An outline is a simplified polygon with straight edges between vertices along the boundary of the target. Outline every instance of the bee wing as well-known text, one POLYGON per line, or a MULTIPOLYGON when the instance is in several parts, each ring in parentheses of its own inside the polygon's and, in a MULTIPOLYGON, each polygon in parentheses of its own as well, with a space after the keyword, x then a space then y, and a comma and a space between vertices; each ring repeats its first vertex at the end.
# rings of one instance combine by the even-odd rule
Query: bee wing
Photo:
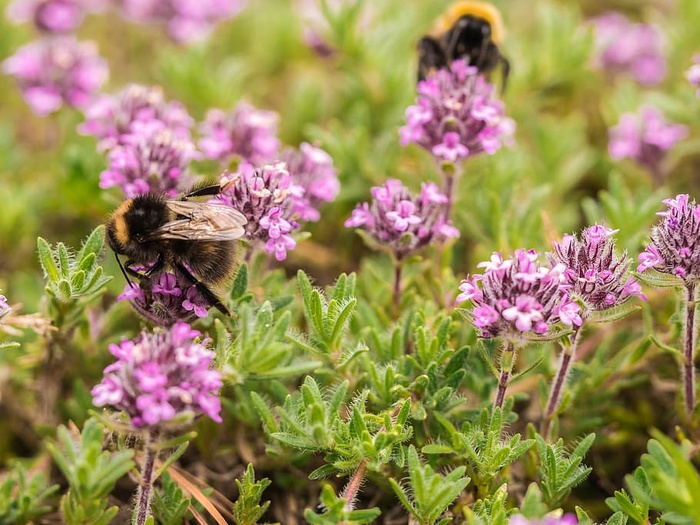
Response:
POLYGON ((168 239, 206 241, 222 241, 239 239, 245 232, 243 227, 247 222, 246 218, 238 211, 226 205, 192 201, 177 201, 173 200, 166 203, 169 209, 182 217, 169 222, 154 231, 150 237, 154 239, 168 239))

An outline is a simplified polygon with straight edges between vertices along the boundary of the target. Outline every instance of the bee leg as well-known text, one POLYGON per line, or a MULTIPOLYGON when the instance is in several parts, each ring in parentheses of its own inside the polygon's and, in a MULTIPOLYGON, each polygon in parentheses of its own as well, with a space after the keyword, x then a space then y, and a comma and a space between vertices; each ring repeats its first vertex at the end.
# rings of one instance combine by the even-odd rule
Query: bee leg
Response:
POLYGON ((510 63, 508 59, 501 55, 500 54, 500 59, 502 75, 502 82, 501 93, 504 93, 506 88, 507 82, 510 72, 511 68, 510 63))
POLYGON ((419 40, 418 45, 418 81, 422 81, 437 70, 446 67, 448 63, 446 55, 439 42, 435 39, 426 35, 419 40))
POLYGON ((153 265, 145 272, 144 276, 149 278, 153 275, 159 272, 163 269, 164 265, 164 259, 162 255, 163 254, 161 254, 153 265))
POLYGON ((223 315, 231 316, 230 310, 222 303, 221 299, 208 288, 205 284, 200 281, 181 263, 175 263, 175 267, 188 279, 192 282, 197 289, 211 305, 218 309, 223 315))
POLYGON ((212 195, 216 195, 222 192, 222 185, 217 182, 215 183, 206 183, 205 185, 197 186, 191 189, 181 197, 181 200, 187 200, 188 198, 204 196, 212 195))

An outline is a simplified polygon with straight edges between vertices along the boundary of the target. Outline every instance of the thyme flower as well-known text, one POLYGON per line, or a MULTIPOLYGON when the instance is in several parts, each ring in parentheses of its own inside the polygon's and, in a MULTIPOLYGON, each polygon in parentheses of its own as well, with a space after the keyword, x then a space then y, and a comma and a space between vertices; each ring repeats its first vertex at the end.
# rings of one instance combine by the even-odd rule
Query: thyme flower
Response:
POLYGON ((432 153, 437 159, 443 162, 455 163, 483 152, 490 154, 495 153, 514 131, 514 122, 505 116, 503 103, 493 97, 494 87, 479 74, 477 68, 470 66, 463 60, 455 60, 449 68, 442 68, 433 75, 418 83, 418 96, 414 105, 408 107, 405 114, 406 124, 400 130, 401 145, 415 143, 432 153))
POLYGON ((480 336, 484 338, 503 336, 521 339, 545 334, 559 321, 569 326, 580 325, 581 321, 578 305, 570 299, 569 286, 563 282, 564 265, 559 263, 549 268, 540 265, 538 253, 533 250, 518 249, 511 259, 503 259, 499 253, 494 253, 489 261, 480 263, 477 267, 484 268, 483 274, 469 276, 461 282, 459 289, 462 293, 455 299, 459 303, 469 300, 472 306, 468 312, 474 326, 480 330, 480 336))
POLYGON ((373 197, 371 204, 367 202, 357 205, 352 214, 345 222, 345 227, 362 227, 376 243, 393 253, 398 261, 434 242, 439 242, 459 236, 459 232, 452 225, 449 218, 445 217, 444 207, 447 197, 439 192, 435 183, 422 183, 420 195, 413 196, 399 180, 389 178, 384 185, 372 188, 371 192, 373 197))
POLYGON ((218 393, 222 385, 221 374, 211 368, 215 354, 195 339, 201 334, 185 323, 176 323, 170 329, 153 333, 142 332, 136 339, 110 345, 109 350, 118 360, 105 368, 103 380, 91 390, 95 406, 109 405, 128 414, 133 425, 138 428, 145 427, 153 428, 161 426, 176 418, 186 417, 193 418, 203 413, 218 423, 222 421, 220 414, 221 406, 218 393))

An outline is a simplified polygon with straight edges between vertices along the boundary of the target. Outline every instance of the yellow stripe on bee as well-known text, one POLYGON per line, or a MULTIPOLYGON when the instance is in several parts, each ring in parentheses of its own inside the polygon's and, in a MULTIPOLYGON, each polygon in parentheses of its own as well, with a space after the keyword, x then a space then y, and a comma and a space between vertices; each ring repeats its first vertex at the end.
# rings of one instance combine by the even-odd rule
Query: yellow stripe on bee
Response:
POLYGON ((132 199, 125 201, 117 208, 113 214, 112 219, 114 227, 114 233, 117 241, 123 246, 127 244, 130 239, 126 222, 124 216, 132 205, 132 199))
POLYGON ((436 36, 441 35, 450 30, 460 17, 467 15, 471 15, 486 20, 491 27, 491 40, 498 45, 502 42, 505 35, 505 31, 500 13, 497 8, 489 3, 471 0, 461 0, 453 3, 436 21, 434 32, 436 36))

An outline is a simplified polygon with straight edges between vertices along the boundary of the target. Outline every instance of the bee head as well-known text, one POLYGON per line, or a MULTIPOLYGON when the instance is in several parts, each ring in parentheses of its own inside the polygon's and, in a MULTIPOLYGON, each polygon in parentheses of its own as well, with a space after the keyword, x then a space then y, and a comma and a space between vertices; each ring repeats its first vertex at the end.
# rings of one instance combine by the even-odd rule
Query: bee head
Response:
POLYGON ((107 237, 109 245, 116 253, 125 255, 135 261, 142 262, 152 261, 162 250, 159 246, 164 242, 151 238, 151 234, 171 219, 171 213, 168 209, 164 198, 158 195, 145 194, 125 201, 115 210, 107 226, 107 237))

